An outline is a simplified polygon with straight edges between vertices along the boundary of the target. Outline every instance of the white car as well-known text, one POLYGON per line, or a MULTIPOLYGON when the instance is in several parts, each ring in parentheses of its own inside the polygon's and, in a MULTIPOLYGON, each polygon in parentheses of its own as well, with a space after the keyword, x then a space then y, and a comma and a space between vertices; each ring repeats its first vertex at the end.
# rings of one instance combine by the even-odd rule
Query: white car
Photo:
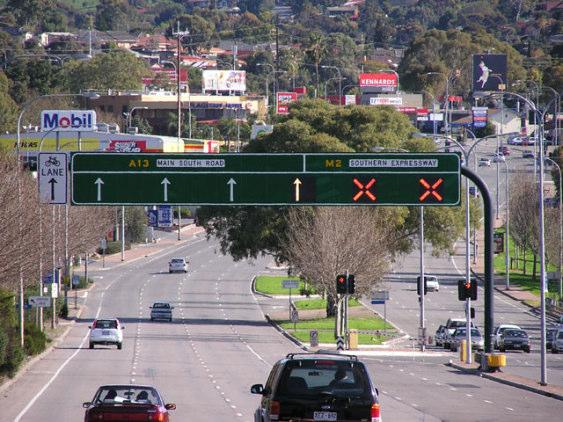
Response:
POLYGON ((479 167, 484 166, 490 167, 491 165, 491 160, 487 158, 480 158, 478 163, 479 167))
POLYGON ((93 349, 96 344, 111 345, 116 345, 118 349, 122 349, 123 339, 123 331, 125 327, 121 325, 118 319, 114 318, 115 319, 96 319, 89 328, 90 328, 89 343, 89 348, 93 349))
POLYGON ((427 291, 434 291, 438 292, 439 290, 439 284, 438 280, 436 276, 426 276, 426 287, 427 291))
POLYGON ((178 272, 182 272, 187 273, 188 269, 188 261, 184 258, 173 258, 169 263, 169 273, 178 272))
POLYGON ((507 329, 522 329, 518 326, 513 324, 502 324, 494 328, 493 335, 493 346, 494 350, 499 348, 499 343, 502 333, 507 329))
POLYGON ((504 162, 506 161, 505 156, 501 154, 495 154, 492 160, 493 163, 504 162))

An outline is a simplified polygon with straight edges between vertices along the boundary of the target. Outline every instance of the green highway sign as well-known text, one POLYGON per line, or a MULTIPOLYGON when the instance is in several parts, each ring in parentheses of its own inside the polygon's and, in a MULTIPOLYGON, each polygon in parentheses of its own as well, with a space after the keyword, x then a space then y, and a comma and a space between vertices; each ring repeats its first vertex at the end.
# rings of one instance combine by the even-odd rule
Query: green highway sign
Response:
POLYGON ((385 205, 452 206, 460 204, 460 156, 455 153, 405 153, 381 154, 377 153, 263 154, 165 154, 121 153, 88 153, 76 152, 71 156, 72 205, 150 205, 155 204, 236 205, 385 205))

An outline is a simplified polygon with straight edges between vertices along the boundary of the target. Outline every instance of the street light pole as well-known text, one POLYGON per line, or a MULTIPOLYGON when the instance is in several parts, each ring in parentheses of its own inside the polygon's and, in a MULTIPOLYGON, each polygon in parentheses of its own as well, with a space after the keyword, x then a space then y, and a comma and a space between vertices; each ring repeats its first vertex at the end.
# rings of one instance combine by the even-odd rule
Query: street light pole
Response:
POLYGON ((319 67, 327 69, 335 69, 338 73, 339 89, 338 93, 339 97, 339 106, 343 105, 342 104, 342 84, 341 86, 342 79, 342 75, 340 69, 336 66, 326 65, 322 65, 319 67))
POLYGON ((144 106, 133 106, 127 115, 127 129, 129 129, 130 128, 132 124, 132 120, 133 112, 138 109, 148 109, 148 107, 144 106))

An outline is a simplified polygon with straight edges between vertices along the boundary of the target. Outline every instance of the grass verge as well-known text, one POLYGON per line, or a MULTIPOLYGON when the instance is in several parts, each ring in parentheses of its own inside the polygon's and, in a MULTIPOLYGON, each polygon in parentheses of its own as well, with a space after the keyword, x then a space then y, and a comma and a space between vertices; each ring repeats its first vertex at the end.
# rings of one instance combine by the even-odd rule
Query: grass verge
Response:
MULTIPOLYGON (((291 321, 285 320, 276 321, 276 323, 286 330, 290 334, 302 342, 309 343, 311 330, 317 330, 319 343, 335 343, 334 331, 335 321, 335 317, 301 321, 294 324, 291 321)), ((376 316, 371 317, 349 317, 349 328, 359 330, 368 330, 372 331, 384 329, 384 321, 376 316)), ((369 334, 358 333, 358 343, 362 345, 377 345, 391 338, 396 334, 394 330, 387 330, 384 335, 383 331, 380 336, 375 333, 369 334)))
MULTIPOLYGON (((312 298, 310 299, 301 299, 294 301, 295 305, 298 310, 309 310, 326 309, 326 299, 318 298, 312 298)), ((356 307, 361 305, 356 298, 351 298, 349 301, 349 307, 356 307)))
POLYGON ((289 295, 289 289, 282 288, 282 280, 295 280, 299 281, 299 289, 291 289, 292 295, 299 296, 300 290, 305 288, 305 284, 302 280, 301 282, 298 277, 278 276, 273 276, 261 275, 256 278, 255 287, 256 291, 264 294, 277 295, 289 295))

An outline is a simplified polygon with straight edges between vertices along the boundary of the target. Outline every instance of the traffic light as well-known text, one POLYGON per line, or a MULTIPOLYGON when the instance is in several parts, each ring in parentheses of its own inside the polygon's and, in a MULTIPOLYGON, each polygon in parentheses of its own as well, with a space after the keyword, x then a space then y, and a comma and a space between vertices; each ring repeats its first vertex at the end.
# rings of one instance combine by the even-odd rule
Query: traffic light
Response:
POLYGON ((346 275, 337 275, 336 282, 336 292, 339 294, 346 294, 347 292, 347 284, 346 275))
MULTIPOLYGON (((420 282, 420 276, 418 276, 417 279, 417 292, 419 296, 421 295, 420 282)), ((428 294, 427 293, 427 281, 428 279, 425 275, 424 280, 424 295, 428 294)))
POLYGON ((353 275, 348 275, 348 292, 349 294, 353 294, 355 291, 355 276, 353 275))
POLYGON ((462 279, 464 280, 458 280, 458 299, 461 301, 467 300, 465 299, 477 300, 477 281, 474 279, 468 280, 462 279))

